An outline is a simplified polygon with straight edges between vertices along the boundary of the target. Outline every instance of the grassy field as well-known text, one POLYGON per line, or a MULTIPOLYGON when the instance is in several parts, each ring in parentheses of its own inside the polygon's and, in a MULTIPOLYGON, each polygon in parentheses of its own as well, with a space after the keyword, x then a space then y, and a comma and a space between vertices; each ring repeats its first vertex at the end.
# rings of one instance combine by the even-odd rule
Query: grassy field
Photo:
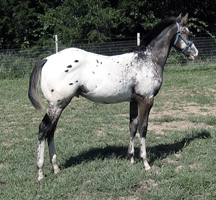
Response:
POLYGON ((59 199, 116 199, 131 200, 135 199, 154 200, 175 200, 179 199, 190 200, 209 200, 216 199, 216 144, 216 66, 203 64, 198 66, 179 67, 166 67, 164 74, 164 81, 161 91, 155 99, 155 103, 150 116, 149 131, 147 136, 148 156, 149 162, 152 167, 150 171, 146 172, 139 157, 139 138, 136 136, 136 164, 131 166, 127 157, 127 150, 129 139, 128 117, 129 107, 128 103, 109 105, 96 104, 81 98, 75 98, 63 113, 58 125, 55 137, 58 162, 62 172, 57 175, 53 175, 46 148, 44 171, 45 178, 41 183, 37 182, 36 156, 37 148, 38 126, 45 112, 36 112, 31 105, 27 97, 28 79, 10 80, 0 80, 0 154, 0 199, 59 199))

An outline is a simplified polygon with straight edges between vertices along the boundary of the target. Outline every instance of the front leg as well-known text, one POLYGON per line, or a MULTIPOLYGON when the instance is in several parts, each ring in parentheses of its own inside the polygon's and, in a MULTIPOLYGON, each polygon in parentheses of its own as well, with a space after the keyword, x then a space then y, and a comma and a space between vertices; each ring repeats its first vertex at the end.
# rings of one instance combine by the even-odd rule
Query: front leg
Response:
POLYGON ((140 156, 143 160, 143 165, 144 163, 145 170, 150 170, 151 167, 150 166, 147 160, 146 144, 146 137, 141 137, 140 140, 140 156))
POLYGON ((154 98, 153 97, 149 98, 141 98, 140 96, 138 104, 138 112, 139 124, 140 142, 140 156, 143 160, 144 166, 146 171, 150 169, 150 165, 149 165, 147 160, 146 143, 146 139, 148 124, 148 119, 150 111, 153 105, 154 98))
POLYGON ((134 138, 136 134, 138 125, 138 107, 136 102, 130 102, 130 122, 129 126, 130 132, 130 138, 128 150, 128 155, 130 159, 132 165, 133 164, 135 163, 134 158, 134 138))

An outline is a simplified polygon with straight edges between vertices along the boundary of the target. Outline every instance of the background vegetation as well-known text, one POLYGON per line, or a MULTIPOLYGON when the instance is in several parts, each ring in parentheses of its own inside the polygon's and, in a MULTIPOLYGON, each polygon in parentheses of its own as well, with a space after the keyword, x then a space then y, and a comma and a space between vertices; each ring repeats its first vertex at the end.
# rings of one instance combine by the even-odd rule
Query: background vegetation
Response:
POLYGON ((38 0, 24 0, 20 1, 16 0, 0 0, 0 11, 1 15, 0 22, 0 49, 11 48, 21 48, 30 47, 36 45, 46 45, 53 41, 53 35, 57 34, 60 40, 64 43, 69 45, 76 43, 106 42, 115 39, 120 39, 130 37, 134 37, 138 31, 143 35, 148 31, 161 19, 171 16, 178 16, 181 11, 184 15, 188 11, 190 18, 188 25, 195 36, 199 33, 210 35, 216 31, 216 14, 215 16, 216 5, 214 1, 210 0, 192 0, 188 1, 176 0, 161 0, 159 3, 158 0, 79 0, 61 0, 63 1, 56 0, 50 1, 46 0, 42 1, 38 0))

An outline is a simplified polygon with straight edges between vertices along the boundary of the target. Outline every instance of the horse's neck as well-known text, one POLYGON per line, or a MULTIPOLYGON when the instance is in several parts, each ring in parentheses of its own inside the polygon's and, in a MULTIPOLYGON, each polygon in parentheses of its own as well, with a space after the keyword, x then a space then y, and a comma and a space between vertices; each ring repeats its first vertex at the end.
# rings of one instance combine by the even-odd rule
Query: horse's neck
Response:
POLYGON ((150 47, 152 50, 153 55, 152 59, 154 62, 155 63, 163 69, 163 68, 165 64, 171 48, 172 47, 173 39, 176 33, 176 28, 173 24, 171 27, 168 27, 161 32, 155 39, 151 44, 150 42, 150 47))

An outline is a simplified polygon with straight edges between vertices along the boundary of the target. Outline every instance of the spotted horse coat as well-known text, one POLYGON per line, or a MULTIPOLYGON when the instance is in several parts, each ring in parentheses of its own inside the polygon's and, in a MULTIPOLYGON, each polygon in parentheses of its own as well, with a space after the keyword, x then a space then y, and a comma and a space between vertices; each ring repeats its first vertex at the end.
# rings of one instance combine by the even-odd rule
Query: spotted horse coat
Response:
POLYGON ((108 56, 100 55, 75 48, 69 48, 48 57, 38 62, 33 70, 30 78, 29 91, 29 98, 36 109, 42 109, 42 105, 41 100, 38 94, 38 85, 39 81, 44 96, 48 103, 48 107, 45 115, 39 127, 39 138, 37 160, 38 176, 38 180, 43 179, 43 174, 42 170, 44 159, 45 141, 48 141, 50 160, 55 174, 60 171, 57 163, 57 159, 54 141, 54 134, 58 121, 63 110, 70 102, 74 96, 82 96, 92 101, 102 103, 116 103, 126 101, 130 102, 130 123, 129 121, 130 136, 128 152, 132 165, 134 162, 134 137, 137 131, 139 131, 140 137, 140 155, 143 160, 144 166, 146 170, 150 169, 147 159, 146 146, 146 138, 148 123, 148 117, 154 101, 154 97, 158 92, 161 86, 163 79, 163 70, 170 50, 173 45, 179 50, 191 59, 193 59, 198 55, 198 51, 192 41, 188 40, 189 30, 183 25, 187 22, 188 14, 183 17, 171 18, 163 20, 153 28, 142 43, 140 49, 133 52, 114 56, 108 56))

